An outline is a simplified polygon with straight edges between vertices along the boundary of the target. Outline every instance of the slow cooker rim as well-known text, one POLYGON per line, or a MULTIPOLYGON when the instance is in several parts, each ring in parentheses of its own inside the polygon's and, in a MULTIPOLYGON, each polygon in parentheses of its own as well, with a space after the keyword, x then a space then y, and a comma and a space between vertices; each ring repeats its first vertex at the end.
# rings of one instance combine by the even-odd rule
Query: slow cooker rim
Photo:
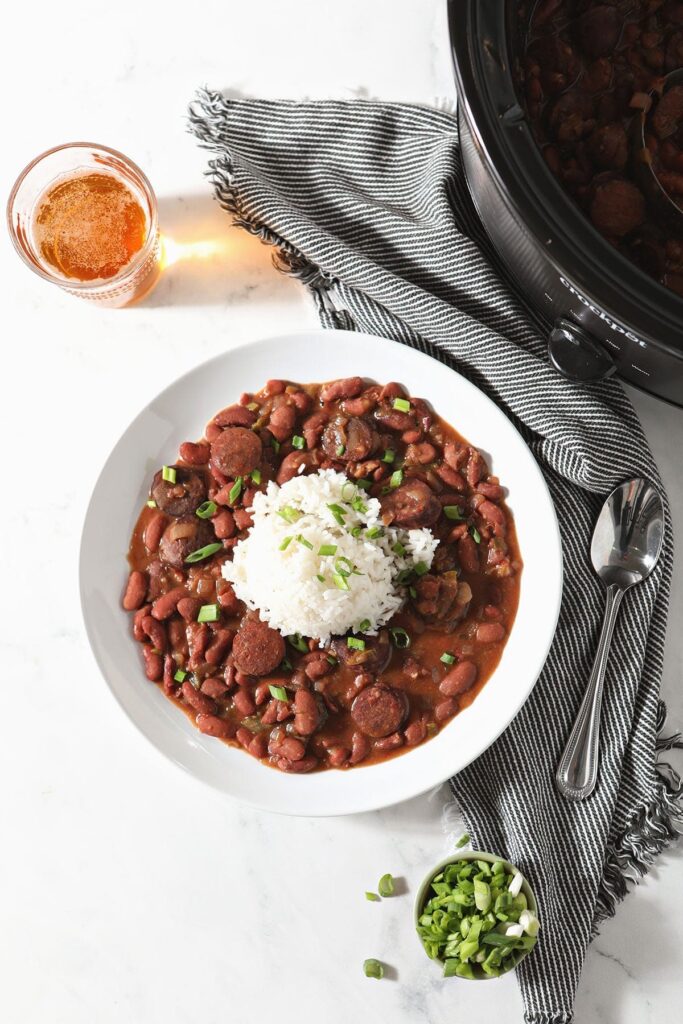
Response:
POLYGON ((518 219, 523 223, 558 274, 565 275, 581 288, 582 296, 617 322, 648 338, 649 343, 680 359, 683 354, 683 298, 653 279, 610 245, 593 227, 556 180, 547 166, 518 100, 512 78, 504 19, 505 0, 493 6, 479 4, 477 0, 448 0, 449 26, 459 103, 502 197, 518 219), (500 126, 506 118, 494 108, 491 93, 492 84, 482 72, 482 61, 492 54, 505 55, 498 63, 506 79, 507 96, 501 106, 510 115, 506 121, 524 132, 515 137, 515 146, 500 126), (601 281, 610 295, 596 294, 591 281, 601 281), (521 182, 532 177, 536 194, 531 197, 521 182), (680 335, 681 341, 666 341, 662 335, 668 332, 680 335), (548 195, 549 201, 544 206, 538 199, 548 195), (552 254, 544 239, 552 238, 552 254), (641 324, 644 317, 652 322, 647 326, 641 324))

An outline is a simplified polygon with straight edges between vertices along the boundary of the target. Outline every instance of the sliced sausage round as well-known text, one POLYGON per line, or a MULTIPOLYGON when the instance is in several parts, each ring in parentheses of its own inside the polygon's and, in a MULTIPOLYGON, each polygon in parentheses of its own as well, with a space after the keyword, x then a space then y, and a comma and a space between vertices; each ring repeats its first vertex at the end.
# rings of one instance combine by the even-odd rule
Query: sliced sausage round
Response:
POLYGON ((388 630, 380 630, 377 636, 362 636, 365 647, 362 651, 348 645, 348 637, 337 637, 332 640, 330 646, 332 653, 342 664, 355 668, 361 669, 365 672, 378 674, 386 668, 391 658, 392 650, 388 630))
POLYGON ((243 622, 233 641, 232 654, 235 666, 239 671, 248 675, 263 676, 271 672, 278 666, 285 656, 285 642, 281 634, 255 615, 249 615, 243 622))
POLYGON ((322 448, 330 458, 350 462, 362 461, 372 452, 374 444, 373 430, 365 420, 355 416, 337 415, 329 422, 322 435, 322 448))
POLYGON ((236 426, 227 428, 215 439, 211 445, 210 466, 230 478, 243 477, 252 472, 259 464, 262 454, 262 443, 258 435, 252 430, 245 427, 236 426))
POLYGON ((436 496, 425 482, 417 478, 409 480, 392 492, 384 497, 381 502, 384 521, 388 523, 393 523, 406 528, 418 528, 431 526, 436 522, 441 513, 441 506, 436 496))
POLYGON ((175 466, 175 483, 163 479, 163 471, 159 470, 154 477, 150 491, 151 497, 162 511, 174 516, 181 516, 193 513, 200 504, 205 500, 207 493, 207 488, 205 480, 202 474, 180 466, 175 466))
POLYGON ((210 522, 200 519, 194 514, 176 518, 164 531, 159 546, 159 555, 162 561, 176 569, 185 569, 185 560, 191 553, 217 540, 210 522))
POLYGON ((376 685, 364 688, 354 700, 351 709, 351 715, 358 728, 367 736, 374 738, 382 738, 398 731, 407 717, 409 706, 407 695, 402 691, 385 685, 376 685))

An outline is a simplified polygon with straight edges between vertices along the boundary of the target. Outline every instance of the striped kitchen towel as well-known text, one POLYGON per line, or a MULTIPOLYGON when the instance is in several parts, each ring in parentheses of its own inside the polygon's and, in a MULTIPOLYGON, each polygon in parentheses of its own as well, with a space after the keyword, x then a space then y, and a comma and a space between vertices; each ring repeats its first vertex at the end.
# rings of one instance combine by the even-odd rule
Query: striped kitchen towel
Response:
POLYGON ((276 266, 301 278, 315 299, 322 324, 383 335, 432 354, 468 377, 502 408, 522 434, 542 468, 558 512, 565 559, 564 597, 557 633, 544 670, 528 702, 498 741, 451 782, 475 848, 496 851, 518 865, 534 887, 543 915, 542 941, 518 971, 528 1023, 571 1022, 574 996, 590 936, 675 833, 681 810, 681 784, 674 771, 656 762, 659 750, 678 741, 661 739, 665 713, 659 697, 673 542, 668 515, 663 557, 647 582, 629 592, 623 604, 606 681, 603 720, 601 772, 598 790, 586 803, 570 803, 555 792, 554 772, 588 679, 604 606, 604 592, 586 557, 593 526, 606 493, 627 477, 642 475, 662 486, 639 421, 619 383, 612 380, 588 387, 565 381, 547 364, 544 325, 534 320, 501 268, 475 215, 463 177, 455 115, 434 109, 376 102, 275 102, 224 99, 219 93, 202 91, 190 109, 191 130, 211 153, 209 176, 219 201, 239 225, 274 246, 276 266))

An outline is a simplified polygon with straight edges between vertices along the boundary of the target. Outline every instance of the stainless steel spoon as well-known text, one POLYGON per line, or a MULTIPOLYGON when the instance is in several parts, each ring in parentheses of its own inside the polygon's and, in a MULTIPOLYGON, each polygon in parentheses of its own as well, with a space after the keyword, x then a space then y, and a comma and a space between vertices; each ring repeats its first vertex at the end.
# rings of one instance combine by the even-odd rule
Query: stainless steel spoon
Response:
POLYGON ((662 548, 664 525, 664 510, 659 492, 641 477, 628 481, 616 488, 606 500, 595 527, 591 547, 591 563, 607 589, 606 610, 591 677, 574 726, 556 773, 556 782, 561 793, 569 799, 583 800, 593 792, 597 782, 600 717, 605 672, 613 633, 620 605, 626 590, 647 578, 656 564, 662 548))

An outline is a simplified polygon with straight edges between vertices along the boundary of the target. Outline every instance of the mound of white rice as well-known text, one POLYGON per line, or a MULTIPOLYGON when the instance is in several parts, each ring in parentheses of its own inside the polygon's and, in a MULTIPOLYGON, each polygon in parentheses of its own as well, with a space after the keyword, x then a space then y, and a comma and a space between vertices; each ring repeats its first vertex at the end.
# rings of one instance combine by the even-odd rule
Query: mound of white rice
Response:
POLYGON ((266 493, 257 493, 253 506, 253 525, 247 537, 235 546, 233 560, 223 564, 223 576, 232 583, 237 596, 250 608, 259 611, 261 618, 285 635, 299 634, 320 639, 321 645, 334 635, 342 635, 350 630, 374 634, 398 609, 404 601, 404 589, 396 580, 397 575, 421 562, 425 572, 431 564, 438 541, 428 529, 406 530, 382 526, 380 503, 334 470, 321 470, 317 474, 297 476, 281 487, 270 481, 266 493), (320 555, 320 548, 335 547, 334 555, 320 555), (336 513, 329 506, 338 505, 336 513))

